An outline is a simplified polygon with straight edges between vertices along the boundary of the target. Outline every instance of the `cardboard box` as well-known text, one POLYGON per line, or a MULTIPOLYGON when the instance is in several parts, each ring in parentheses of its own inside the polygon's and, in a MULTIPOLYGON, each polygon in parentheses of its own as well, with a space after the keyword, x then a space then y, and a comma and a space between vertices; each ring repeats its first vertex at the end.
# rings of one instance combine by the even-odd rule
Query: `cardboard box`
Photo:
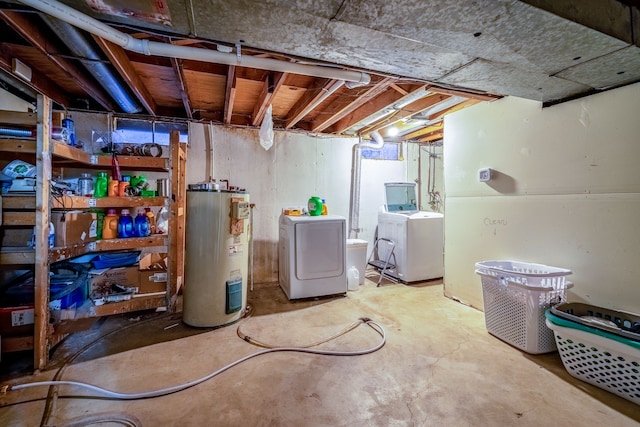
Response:
POLYGON ((97 240, 97 215, 94 213, 82 211, 55 212, 51 212, 51 222, 53 223, 55 231, 55 247, 80 245, 95 241, 97 240))
POLYGON ((161 292, 166 291, 167 283, 167 275, 166 254, 153 253, 146 255, 140 259, 139 266, 139 279, 138 294, 161 292))
POLYGON ((94 300, 106 296, 110 294, 111 284, 117 284, 126 287, 137 288, 139 285, 139 276, 138 265, 133 266, 112 268, 89 270, 88 290, 90 298, 94 300))

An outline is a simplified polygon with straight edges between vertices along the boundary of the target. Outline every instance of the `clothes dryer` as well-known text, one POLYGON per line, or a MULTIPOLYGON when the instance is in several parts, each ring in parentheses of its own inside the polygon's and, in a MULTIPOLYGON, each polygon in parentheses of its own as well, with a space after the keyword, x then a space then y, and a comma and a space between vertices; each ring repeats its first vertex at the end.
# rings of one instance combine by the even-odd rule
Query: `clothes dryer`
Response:
POLYGON ((347 289, 346 264, 346 221, 344 217, 336 215, 304 216, 293 216, 281 215, 279 221, 279 283, 284 292, 289 299, 296 299, 345 293, 347 289))

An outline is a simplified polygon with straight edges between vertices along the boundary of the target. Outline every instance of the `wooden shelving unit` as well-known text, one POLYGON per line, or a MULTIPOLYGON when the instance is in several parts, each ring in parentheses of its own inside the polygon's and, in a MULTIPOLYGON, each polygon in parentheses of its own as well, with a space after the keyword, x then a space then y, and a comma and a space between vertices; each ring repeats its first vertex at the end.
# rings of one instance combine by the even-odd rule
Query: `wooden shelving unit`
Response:
POLYGON ((7 195, 2 197, 2 228, 35 228, 35 247, 4 244, 0 247, 0 269, 34 269, 34 334, 15 337, 2 337, 2 351, 34 350, 34 369, 43 369, 48 365, 49 351, 70 330, 73 323, 96 317, 162 307, 173 310, 177 292, 182 283, 184 255, 184 215, 186 144, 180 144, 178 132, 171 133, 169 157, 118 156, 118 162, 122 171, 152 171, 166 173, 171 185, 171 197, 118 197, 94 198, 69 195, 55 196, 51 194, 51 177, 53 168, 70 168, 94 170, 111 170, 112 155, 92 154, 49 138, 51 118, 51 101, 43 96, 38 96, 37 114, 0 111, 0 124, 36 128, 36 138, 14 138, 0 137, 0 157, 5 160, 16 158, 32 158, 37 167, 35 195, 7 195), (148 252, 162 252, 168 254, 167 289, 166 294, 137 296, 129 300, 96 306, 89 300, 77 311, 76 318, 50 324, 49 301, 49 268, 52 263, 89 253, 139 249, 148 252), (80 245, 48 248, 48 235, 51 210, 70 210, 148 207, 167 207, 169 214, 169 234, 155 234, 148 237, 101 240, 80 245))

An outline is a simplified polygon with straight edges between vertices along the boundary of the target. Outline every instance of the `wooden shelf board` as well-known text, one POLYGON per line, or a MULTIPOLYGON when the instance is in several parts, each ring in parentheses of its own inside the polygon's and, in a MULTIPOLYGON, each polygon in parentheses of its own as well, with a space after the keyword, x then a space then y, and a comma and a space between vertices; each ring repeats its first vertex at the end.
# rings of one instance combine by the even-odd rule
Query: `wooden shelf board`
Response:
POLYGON ((23 153, 27 153, 34 154, 36 150, 36 143, 35 139, 29 138, 12 138, 2 137, 0 140, 0 151, 5 152, 23 153))
POLYGON ((24 126, 36 126, 37 122, 37 117, 36 113, 30 112, 21 112, 4 110, 0 110, 0 123, 13 125, 24 126))
POLYGON ((153 295, 155 296, 143 297, 136 297, 126 301, 109 303, 99 306, 92 306, 89 311, 89 317, 96 317, 117 314, 143 310, 153 309, 166 306, 166 295, 153 295))
POLYGON ((22 265, 33 264, 35 261, 35 253, 34 249, 26 247, 2 247, 0 250, 0 265, 22 265))
MULTIPOLYGON (((55 164, 66 163, 65 161, 70 161, 83 164, 84 166, 105 169, 110 169, 112 165, 112 155, 108 154, 91 154, 79 149, 57 141, 52 140, 51 145, 55 164), (60 158, 63 159, 61 163, 60 158)), ((126 156, 117 155, 117 159, 120 167, 139 170, 147 170, 168 171, 168 159, 160 157, 126 156)))
POLYGON ((78 196, 60 196, 58 197, 52 197, 51 208, 56 209, 78 209, 101 208, 122 208, 137 207, 160 206, 165 206, 167 202, 167 197, 116 197, 94 198, 78 196))
POLYGON ((81 245, 69 247, 58 247, 54 248, 49 251, 49 262, 55 262, 79 256, 87 253, 94 252, 122 250, 143 249, 147 247, 161 247, 166 246, 167 235, 163 234, 156 234, 148 237, 137 238, 115 239, 102 240, 81 245))
POLYGON ((4 353, 21 351, 32 350, 34 349, 34 335, 29 335, 27 336, 18 336, 14 337, 8 336, 3 336, 1 339, 1 352, 4 353))
POLYGON ((36 215, 34 211, 28 212, 29 211, 21 212, 16 212, 3 210, 2 215, 2 226, 35 226, 36 215))
POLYGON ((15 209, 35 209, 36 205, 35 194, 31 195, 22 195, 2 194, 2 210, 15 209))

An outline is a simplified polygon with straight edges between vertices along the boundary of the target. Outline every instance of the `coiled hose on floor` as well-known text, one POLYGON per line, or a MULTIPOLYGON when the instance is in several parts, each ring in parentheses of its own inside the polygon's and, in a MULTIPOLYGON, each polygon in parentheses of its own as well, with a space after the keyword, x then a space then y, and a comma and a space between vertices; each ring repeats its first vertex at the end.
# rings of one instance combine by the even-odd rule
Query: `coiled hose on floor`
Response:
MULTIPOLYGON (((314 349, 306 347, 272 347, 245 356, 203 377, 182 384, 151 391, 135 393, 123 393, 110 390, 82 382, 72 381, 42 381, 3 387, 3 391, 15 391, 32 387, 69 385, 87 390, 96 394, 91 396, 75 395, 70 397, 97 398, 123 400, 134 400, 145 399, 163 396, 178 392, 192 387, 202 383, 222 373, 235 366, 255 357, 270 353, 281 352, 297 352, 322 355, 339 356, 352 356, 363 355, 375 352, 384 346, 386 342, 386 335, 383 327, 369 318, 360 318, 354 325, 347 327, 349 331, 362 324, 366 324, 380 336, 380 341, 374 346, 368 349, 351 351, 337 351, 314 349)), ((344 332, 333 336, 344 335, 344 332)))

